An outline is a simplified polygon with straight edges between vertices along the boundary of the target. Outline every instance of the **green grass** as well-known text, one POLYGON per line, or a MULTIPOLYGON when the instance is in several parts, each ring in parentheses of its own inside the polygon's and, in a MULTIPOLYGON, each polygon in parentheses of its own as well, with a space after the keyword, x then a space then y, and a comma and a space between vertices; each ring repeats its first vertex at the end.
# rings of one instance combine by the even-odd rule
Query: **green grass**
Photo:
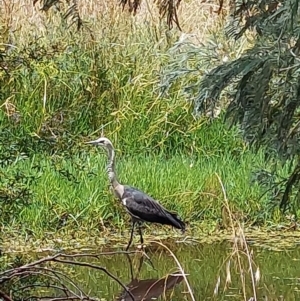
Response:
MULTIPOLYGON (((216 173, 221 177, 228 194, 229 202, 233 209, 243 212, 249 222, 253 221, 257 218, 257 214, 265 208, 267 202, 266 198, 257 201, 263 191, 257 183, 251 183, 251 173, 257 169, 264 167, 264 160, 262 154, 255 155, 246 149, 235 155, 225 151, 223 155, 211 154, 203 148, 203 152, 189 156, 180 154, 171 156, 159 155, 150 156, 143 154, 135 156, 123 156, 117 159, 117 167, 120 181, 143 190, 158 200, 170 210, 176 210, 190 225, 204 222, 214 224, 221 218, 221 208, 223 201, 223 197, 216 173)), ((113 198, 108 186, 108 180, 105 172, 106 160, 106 153, 94 147, 88 146, 82 146, 82 150, 78 154, 70 156, 50 156, 38 155, 18 161, 5 168, 0 169, 0 173, 14 176, 18 174, 25 179, 31 176, 36 180, 26 186, 31 193, 28 203, 14 210, 18 214, 12 214, 7 224, 8 228, 15 228, 27 233, 33 233, 39 237, 60 227, 64 215, 68 214, 68 219, 64 227, 68 229, 93 229, 101 227, 101 223, 121 229, 130 219, 126 212, 119 202, 113 198)), ((22 204, 22 198, 17 201, 22 204)))
MULTIPOLYGON (((220 176, 225 186, 233 210, 242 211, 247 222, 273 220, 272 211, 268 205, 268 197, 259 198, 263 191, 256 182, 251 182, 252 172, 262 168, 270 169, 264 159, 263 152, 254 153, 243 142, 236 128, 228 129, 222 118, 212 121, 205 117, 197 119, 193 114, 193 104, 182 97, 182 89, 196 80, 188 77, 177 80, 163 97, 159 95, 160 76, 170 59, 168 51, 178 39, 180 33, 175 30, 169 32, 163 24, 146 23, 127 17, 120 18, 118 7, 97 9, 97 20, 90 23, 92 33, 86 29, 75 34, 72 30, 62 29, 60 17, 52 11, 48 14, 42 31, 27 20, 22 14, 17 18, 4 17, 17 23, 13 41, 2 41, 19 45, 4 56, 6 69, 0 69, 1 102, 0 119, 0 194, 1 210, 0 221, 7 231, 16 229, 25 235, 32 233, 40 237, 61 227, 72 229, 90 229, 100 227, 102 223, 122 229, 128 218, 125 212, 111 196, 104 170, 106 156, 83 144, 86 140, 100 136, 102 127, 105 135, 113 141, 117 150, 120 179, 123 183, 134 185, 160 200, 167 208, 177 211, 189 224, 204 222, 215 225, 221 214, 223 196, 216 174, 220 176), (69 219, 64 223, 65 215, 69 219)), ((205 64, 197 57, 195 63, 200 76, 205 70, 205 64)), ((201 16, 191 9, 194 18, 201 16)), ((199 24, 203 40, 205 34, 199 24)), ((206 34, 214 32, 211 26, 206 34)), ((13 16, 19 12, 10 11, 13 16)), ((88 6, 82 10, 88 12, 88 6)))

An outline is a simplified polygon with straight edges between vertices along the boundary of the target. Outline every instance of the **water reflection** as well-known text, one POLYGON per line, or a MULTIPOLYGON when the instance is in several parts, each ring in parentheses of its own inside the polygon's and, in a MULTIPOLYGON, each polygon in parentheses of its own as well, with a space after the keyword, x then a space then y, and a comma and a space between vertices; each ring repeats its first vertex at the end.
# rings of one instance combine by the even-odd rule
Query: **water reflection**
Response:
MULTIPOLYGON (((232 301, 249 300, 253 295, 253 286, 248 267, 248 258, 241 253, 239 259, 235 254, 230 243, 226 242, 221 243, 189 245, 170 243, 168 246, 175 255, 187 274, 187 279, 192 289, 195 300, 205 300, 232 301), (220 281, 218 293, 214 296, 216 285, 220 281), (227 281, 230 271, 230 282, 227 281)), ((142 300, 170 300, 174 301, 191 300, 190 295, 182 293, 187 291, 187 286, 182 276, 176 275, 178 268, 174 258, 163 248, 155 246, 147 246, 147 254, 150 258, 155 268, 149 263, 146 257, 139 252, 128 255, 118 251, 118 248, 106 250, 90 249, 88 253, 75 260, 91 265, 95 265, 103 267, 118 279, 126 286, 134 297, 135 301, 142 300)), ((300 300, 299 264, 300 256, 300 248, 296 248, 279 252, 272 251, 251 245, 251 262, 255 262, 253 273, 257 273, 258 268, 260 274, 259 281, 254 283, 258 301, 300 300)), ((56 263, 50 266, 59 269, 70 276, 72 281, 76 282, 82 291, 86 292, 97 300, 122 301, 132 300, 128 292, 124 291, 121 285, 101 270, 87 268, 87 266, 63 266, 56 263)), ((26 263, 49 254, 24 255, 24 262, 26 263)), ((62 299, 61 291, 56 290, 52 295, 62 299)), ((9 258, 9 262, 13 262, 13 258, 9 258)), ((46 291, 41 291, 44 296, 46 291)))
MULTIPOLYGON (((138 279, 145 259, 144 255, 139 258, 139 265, 138 270, 134 278, 133 266, 132 261, 129 255, 127 253, 127 258, 129 263, 129 267, 131 278, 131 282, 126 285, 132 296, 126 291, 124 289, 120 296, 115 299, 118 301, 131 301, 134 297, 134 301, 147 301, 154 300, 158 298, 162 295, 166 296, 166 292, 172 289, 183 280, 183 275, 179 272, 173 273, 161 278, 138 279)), ((165 299, 168 300, 168 298, 165 299)))
MULTIPOLYGON (((192 246, 181 244, 168 245, 181 263, 185 273, 190 274, 187 278, 191 287, 196 300, 244 300, 242 287, 245 286, 245 293, 248 301, 253 295, 253 287, 248 267, 248 259, 241 254, 241 263, 243 267, 243 273, 244 284, 242 284, 239 263, 236 256, 230 257, 233 252, 231 243, 224 242, 211 244, 200 244, 192 246), (227 273, 227 264, 230 259, 230 270, 231 282, 226 285, 227 273), (214 295, 216 284, 220 277, 220 285, 218 294, 214 295)), ((300 258, 300 248, 278 252, 268 250, 255 247, 251 247, 253 254, 252 259, 260 269, 261 277, 260 281, 255 284, 258 300, 278 301, 281 294, 285 300, 300 300, 300 286, 297 280, 299 276, 299 269, 294 259, 300 258)), ((178 268, 172 257, 163 248, 155 246, 149 246, 146 253, 151 259, 156 270, 144 259, 143 265, 139 270, 139 262, 141 254, 130 255, 133 265, 133 273, 129 267, 128 259, 123 253, 108 257, 101 257, 101 265, 105 266, 125 284, 129 285, 134 294, 133 288, 138 285, 139 281, 150 279, 162 279, 167 275, 175 273, 178 268)), ((130 300, 124 292, 120 293, 120 286, 109 279, 105 275, 89 273, 88 279, 84 277, 88 274, 84 271, 79 277, 86 280, 87 289, 93 290, 94 294, 108 300, 122 300, 121 296, 126 300, 130 300), (102 283, 102 289, 98 289, 98 283, 102 283)), ((172 301, 191 300, 188 294, 182 294, 188 290, 181 278, 181 283, 169 291, 172 295, 172 301)), ((158 300, 166 300, 163 291, 158 300)))

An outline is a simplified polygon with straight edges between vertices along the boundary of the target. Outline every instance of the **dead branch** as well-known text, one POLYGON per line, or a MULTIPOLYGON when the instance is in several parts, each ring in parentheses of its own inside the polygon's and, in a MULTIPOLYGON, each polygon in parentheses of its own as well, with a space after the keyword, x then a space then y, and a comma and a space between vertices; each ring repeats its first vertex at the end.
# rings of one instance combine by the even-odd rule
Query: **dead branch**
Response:
MULTIPOLYGON (((17 287, 16 282, 24 281, 25 278, 38 277, 38 279, 42 279, 42 282, 31 283, 21 286, 16 289, 10 290, 13 292, 29 292, 37 288, 51 288, 64 294, 64 297, 44 296, 43 299, 47 298, 47 301, 78 300, 98 300, 99 298, 96 299, 91 297, 87 294, 67 275, 53 266, 49 267, 49 263, 84 267, 104 272, 109 277, 119 284, 133 301, 134 297, 128 288, 115 276, 104 267, 86 262, 82 262, 75 260, 81 258, 86 257, 99 259, 102 255, 111 255, 137 253, 133 252, 115 251, 117 252, 107 252, 96 254, 79 253, 75 254, 68 254, 60 253, 50 256, 45 257, 24 265, 6 270, 0 273, 0 284, 9 283, 14 279, 14 287, 17 287)), ((5 292, 0 291, 0 297, 5 301, 13 301, 13 297, 8 296, 5 292)), ((23 300, 40 299, 42 296, 32 296, 24 298, 23 300)))
MULTIPOLYGON (((77 295, 74 291, 69 288, 63 283, 63 279, 57 276, 56 274, 62 274, 60 275, 66 277, 66 275, 60 272, 47 269, 49 270, 44 271, 44 273, 40 272, 32 272, 24 277, 20 278, 21 279, 34 275, 40 275, 46 277, 55 281, 55 282, 59 282, 62 287, 62 289, 61 289, 65 294, 67 296, 70 294, 77 299, 81 299, 83 298, 82 294, 81 292, 81 296, 77 295), (49 274, 45 272, 50 272, 54 274, 54 276, 50 274, 49 274)), ((81 291, 79 287, 68 277, 67 278, 68 281, 65 281, 70 285, 71 285, 75 288, 80 292, 81 291)), ((18 288, 21 289, 29 289, 35 286, 41 286, 41 284, 32 284, 25 287, 18 288)), ((44 287, 49 287, 54 285, 44 285, 44 287)), ((85 295, 84 297, 88 297, 85 293, 85 295)))
POLYGON ((54 261, 57 262, 74 265, 83 266, 92 268, 100 270, 107 274, 108 276, 114 280, 130 295, 131 295, 133 301, 134 301, 134 297, 125 285, 115 276, 110 273, 106 268, 91 264, 84 262, 78 262, 74 261, 62 260, 55 258, 54 261))

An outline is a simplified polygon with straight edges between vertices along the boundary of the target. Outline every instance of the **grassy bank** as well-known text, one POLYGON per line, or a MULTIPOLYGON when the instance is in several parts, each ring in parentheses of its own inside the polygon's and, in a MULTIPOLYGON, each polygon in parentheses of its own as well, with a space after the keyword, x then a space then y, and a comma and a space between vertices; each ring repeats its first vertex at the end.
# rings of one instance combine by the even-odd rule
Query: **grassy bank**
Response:
MULTIPOLYGON (((42 237, 44 233, 56 231, 62 228, 78 231, 83 228, 89 231, 111 227, 123 229, 128 227, 129 218, 119 202, 115 201, 109 190, 107 177, 105 172, 106 154, 98 149, 93 147, 83 145, 81 150, 73 155, 50 155, 38 154, 27 157, 18 157, 14 162, 0 169, 1 174, 5 176, 2 182, 1 187, 3 206, 2 220, 8 229, 21 231, 24 235, 33 233, 38 237, 42 237)), ((220 176, 227 191, 231 209, 240 213, 240 218, 249 224, 258 221, 264 225, 265 219, 272 219, 267 197, 259 199, 263 191, 257 182, 253 181, 252 173, 256 170, 265 167, 263 154, 254 155, 250 150, 235 149, 235 152, 214 150, 205 146, 201 151, 188 156, 181 154, 168 156, 163 154, 150 156, 143 154, 135 156, 126 155, 121 156, 118 151, 117 166, 120 181, 125 184, 129 184, 138 187, 161 201, 168 209, 175 210, 191 225, 205 222, 213 228, 222 218, 223 195, 216 173, 220 176)), ((202 136, 206 137, 212 129, 203 128, 202 136)))
MULTIPOLYGON (((220 176, 225 185, 232 208, 247 223, 275 221, 277 217, 269 206, 267 195, 260 199, 263 189, 251 179, 255 170, 268 167, 262 152, 256 154, 244 145, 236 128, 229 130, 224 124, 222 118, 212 121, 207 118, 194 118, 192 103, 182 97, 182 87, 188 83, 176 82, 164 97, 159 94, 160 74, 170 59, 169 49, 178 41, 181 33, 175 30, 169 32, 163 22, 158 22, 147 10, 137 17, 133 18, 113 4, 95 9, 86 4, 82 9, 83 16, 89 23, 80 33, 67 28, 59 13, 51 10, 47 15, 33 8, 27 0, 12 6, 8 3, 2 7, 1 31, 2 45, 5 52, 0 73, 1 99, 0 122, 1 129, 0 136, 0 192, 2 233, 19 233, 25 236, 43 237, 62 229, 74 231, 114 226, 119 229, 125 228, 128 218, 121 206, 114 200, 109 192, 104 168, 106 157, 94 148, 84 146, 83 141, 100 136, 102 127, 105 135, 113 141, 117 149, 120 180, 144 190, 170 209, 175 210, 191 225, 204 222, 213 228, 222 216, 222 191, 215 173, 220 176), (10 27, 14 29, 13 34, 6 30, 10 27)), ((195 33, 198 39, 203 40, 212 36, 211 32, 220 28, 223 20, 211 16, 209 8, 183 4, 188 8, 182 26, 186 32, 195 33)), ((194 63, 202 74, 206 69, 198 58, 194 63)), ((222 39, 221 33, 216 39, 222 39)))

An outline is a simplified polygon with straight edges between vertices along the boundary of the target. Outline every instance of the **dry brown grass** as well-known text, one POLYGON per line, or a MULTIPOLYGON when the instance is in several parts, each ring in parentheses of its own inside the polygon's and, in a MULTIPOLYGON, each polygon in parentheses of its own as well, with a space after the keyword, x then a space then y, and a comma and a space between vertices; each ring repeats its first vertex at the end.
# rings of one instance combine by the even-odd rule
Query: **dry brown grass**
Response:
POLYGON ((151 241, 152 244, 158 244, 158 245, 166 250, 174 260, 180 272, 180 275, 182 275, 187 288, 188 293, 192 301, 194 301, 196 300, 192 289, 190 285, 188 280, 187 279, 186 274, 182 265, 179 261, 175 254, 164 244, 160 242, 155 241, 151 241))
MULTIPOLYGON (((129 34, 130 31, 142 26, 145 24, 149 24, 154 27, 158 34, 162 34, 167 28, 164 22, 159 22, 159 16, 157 7, 149 0, 144 0, 137 14, 133 16, 126 10, 122 13, 122 7, 118 6, 118 1, 86 1, 80 0, 78 3, 80 14, 85 21, 87 21, 91 29, 97 31, 97 37, 105 35, 104 29, 114 28, 115 34, 129 34)), ((2 32, 9 28, 10 35, 26 38, 33 36, 46 35, 49 30, 53 32, 59 30, 59 26, 61 18, 60 14, 53 8, 46 13, 40 10, 40 3, 33 7, 32 0, 11 0, 13 1, 4 0, 0 8, 0 23, 2 26, 2 32)), ((179 9, 179 18, 183 33, 181 33, 175 28, 172 33, 179 35, 187 34, 192 35, 193 42, 203 42, 212 29, 222 26, 223 16, 216 13, 218 6, 218 1, 214 1, 193 0, 191 1, 183 1, 179 9)), ((65 4, 61 4, 62 12, 67 8, 65 4)), ((224 4, 224 12, 226 13, 228 5, 224 4)))
MULTIPOLYGON (((232 281, 232 268, 239 274, 240 282, 240 286, 242 290, 243 298, 244 301, 252 300, 253 301, 257 301, 257 284, 259 283, 261 276, 259 266, 255 264, 253 251, 248 244, 246 236, 242 225, 239 221, 235 220, 227 197, 225 188, 219 176, 217 175, 220 185, 222 189, 224 200, 224 204, 223 204, 227 211, 229 219, 230 226, 232 231, 232 250, 227 259, 220 269, 225 266, 226 274, 225 272, 226 278, 224 282, 224 290, 228 289, 232 281), (248 296, 247 292, 249 292, 249 284, 246 282, 250 280, 251 296, 248 296)), ((222 276, 218 275, 214 293, 216 295, 218 294, 221 284, 221 277, 222 276)))

